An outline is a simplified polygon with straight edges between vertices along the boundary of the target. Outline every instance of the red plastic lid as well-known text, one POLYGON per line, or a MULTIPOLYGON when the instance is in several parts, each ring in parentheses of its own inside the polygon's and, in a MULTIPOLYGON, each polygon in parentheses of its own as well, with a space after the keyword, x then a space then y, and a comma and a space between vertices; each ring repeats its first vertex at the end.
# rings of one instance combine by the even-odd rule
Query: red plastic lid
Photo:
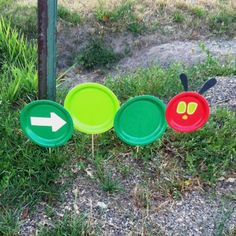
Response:
POLYGON ((197 130, 201 128, 207 122, 209 118, 210 110, 209 105, 207 101, 203 96, 196 92, 184 92, 177 95, 168 103, 166 113, 166 119, 169 125, 173 129, 178 132, 192 132, 197 130))

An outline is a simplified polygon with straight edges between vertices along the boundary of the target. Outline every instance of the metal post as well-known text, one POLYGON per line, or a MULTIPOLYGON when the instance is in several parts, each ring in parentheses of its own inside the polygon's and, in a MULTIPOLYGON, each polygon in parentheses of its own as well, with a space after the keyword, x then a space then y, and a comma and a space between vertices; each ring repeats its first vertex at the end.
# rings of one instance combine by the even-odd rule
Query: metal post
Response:
POLYGON ((56 96, 56 34, 57 12, 57 0, 38 0, 38 27, 39 31, 38 44, 38 69, 39 99, 44 99, 55 100, 56 96))

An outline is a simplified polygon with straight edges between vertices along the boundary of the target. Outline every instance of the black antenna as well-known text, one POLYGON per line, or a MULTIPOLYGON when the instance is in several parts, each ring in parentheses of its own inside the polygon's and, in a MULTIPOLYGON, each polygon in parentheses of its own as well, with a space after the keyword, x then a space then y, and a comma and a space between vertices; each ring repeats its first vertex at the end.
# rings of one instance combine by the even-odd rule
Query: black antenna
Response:
POLYGON ((181 82, 183 86, 185 91, 187 92, 188 90, 188 79, 186 75, 187 74, 182 73, 180 76, 181 82))
POLYGON ((209 80, 202 86, 202 87, 199 91, 200 94, 202 94, 214 86, 217 82, 218 81, 214 78, 213 78, 209 80))

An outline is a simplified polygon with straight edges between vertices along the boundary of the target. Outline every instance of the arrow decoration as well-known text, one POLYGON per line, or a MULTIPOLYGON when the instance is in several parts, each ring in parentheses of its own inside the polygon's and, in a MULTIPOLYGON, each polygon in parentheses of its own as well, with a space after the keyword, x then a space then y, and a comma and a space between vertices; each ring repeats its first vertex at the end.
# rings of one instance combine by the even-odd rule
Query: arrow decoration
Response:
POLYGON ((30 117, 32 127, 33 126, 39 126, 50 127, 52 128, 52 132, 56 132, 62 128, 66 123, 64 120, 55 113, 53 112, 50 113, 50 118, 40 117, 30 117))

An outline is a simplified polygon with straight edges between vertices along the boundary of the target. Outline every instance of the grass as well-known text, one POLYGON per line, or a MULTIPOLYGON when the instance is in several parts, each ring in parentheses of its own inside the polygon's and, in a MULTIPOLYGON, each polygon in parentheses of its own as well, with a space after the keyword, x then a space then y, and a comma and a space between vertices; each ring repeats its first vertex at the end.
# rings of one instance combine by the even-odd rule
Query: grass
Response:
POLYGON ((204 8, 202 7, 201 7, 196 6, 192 8, 192 14, 199 18, 201 18, 205 16, 206 12, 204 8))
POLYGON ((235 5, 229 1, 225 2, 218 1, 212 1, 208 2, 204 1, 199 1, 199 3, 194 4, 186 3, 186 1, 154 1, 147 0, 145 1, 119 1, 114 4, 112 1, 100 1, 96 7, 95 15, 97 20, 105 24, 106 28, 112 29, 112 31, 130 31, 136 34, 139 34, 150 31, 153 29, 158 30, 164 30, 166 26, 174 26, 180 24, 190 29, 194 28, 207 35, 212 33, 218 35, 223 27, 223 33, 231 37, 234 35, 235 29, 235 24, 231 24, 232 28, 225 26, 220 26, 219 23, 214 23, 215 19, 220 11, 223 15, 224 21, 233 23, 232 14, 234 19, 235 11, 235 5))
POLYGON ((104 2, 100 2, 99 6, 96 11, 96 16, 97 20, 103 23, 109 24, 110 22, 110 27, 116 28, 116 30, 124 28, 124 29, 129 31, 135 34, 140 34, 145 30, 145 26, 143 22, 136 16, 133 7, 133 2, 129 1, 123 1, 123 2, 119 4, 112 8, 112 9, 104 4, 104 2))
MULTIPOLYGON (((37 39, 38 26, 37 23, 37 7, 34 5, 21 5, 15 4, 15 2, 11 0, 1 0, 0 6, 0 10, 1 16, 5 18, 6 20, 11 22, 11 26, 15 28, 29 39, 37 39)), ((58 8, 58 19, 62 19, 64 22, 69 23, 73 25, 77 25, 81 23, 81 17, 79 13, 68 9, 61 5, 59 5, 58 8)))
POLYGON ((106 192, 110 193, 110 194, 114 193, 119 192, 122 188, 118 180, 116 180, 112 177, 112 173, 111 172, 107 173, 106 172, 101 166, 101 165, 99 164, 103 162, 99 162, 97 168, 97 177, 100 183, 102 189, 106 192))
POLYGON ((230 35, 234 35, 236 27, 236 11, 234 10, 229 11, 225 12, 224 9, 216 14, 214 14, 210 17, 209 22, 209 24, 211 31, 217 34, 223 35, 226 34, 230 35))
POLYGON ((1 209, 0 220, 0 234, 3 235, 17 235, 19 231, 20 227, 20 221, 16 219, 16 215, 19 215, 19 212, 13 210, 7 209, 1 209))
POLYGON ((77 60, 78 64, 82 65, 84 68, 89 69, 93 69, 100 66, 104 66, 102 67, 108 66, 113 63, 118 61, 120 57, 121 56, 116 53, 115 53, 111 47, 106 46, 106 45, 103 39, 99 38, 95 38, 95 39, 90 40, 87 45, 80 53, 76 60, 77 60))
POLYGON ((77 235, 84 236, 94 235, 89 225, 87 224, 86 219, 84 216, 75 215, 68 213, 66 213, 63 218, 58 220, 54 223, 53 227, 44 227, 39 231, 37 235, 40 236, 49 236, 47 235, 56 236, 62 235, 65 236, 79 236, 77 235))
POLYGON ((2 77, 1 81, 2 91, 0 97, 1 100, 6 99, 7 102, 13 102, 19 99, 24 97, 25 92, 32 91, 32 93, 27 96, 32 97, 37 87, 36 66, 37 52, 35 46, 31 43, 26 42, 23 36, 19 35, 16 30, 11 30, 11 25, 6 23, 2 18, 0 21, 0 50, 1 54, 0 63, 0 72, 2 73, 2 77))
POLYGON ((216 182, 219 177, 224 175, 225 171, 232 169, 232 170, 236 169, 235 163, 236 151, 236 145, 234 141, 236 139, 236 135, 232 133, 231 129, 236 129, 236 118, 235 114, 225 110, 218 110, 211 118, 207 125, 202 129, 190 135, 174 134, 171 131, 167 142, 172 144, 170 145, 179 151, 179 155, 185 157, 185 160, 184 160, 188 174, 200 177, 204 182, 208 183, 212 183, 216 182), (175 140, 171 142, 169 139, 173 135, 175 136, 175 140))
POLYGON ((175 13, 174 11, 173 18, 173 22, 178 23, 183 23, 185 21, 185 17, 184 16, 180 11, 176 11, 175 13))
MULTIPOLYGON (((218 35, 222 35, 234 37, 236 31, 235 18, 236 6, 235 1, 205 0, 198 1, 197 3, 190 3, 184 0, 173 1, 169 0, 159 0, 155 1, 151 0, 139 0, 135 1, 129 0, 102 0, 98 1, 92 0, 88 2, 84 0, 80 1, 71 1, 59 0, 59 17, 65 21, 75 25, 80 24, 82 19, 87 24, 98 27, 97 20, 101 25, 100 30, 108 34, 111 32, 131 32, 136 35, 148 32, 154 29, 161 32, 165 32, 165 29, 171 26, 176 28, 176 33, 180 30, 178 26, 180 25, 190 30, 194 29, 202 35, 208 36, 209 34, 218 35)), ((34 35, 36 31, 36 17, 35 12, 36 2, 32 0, 18 0, 16 5, 10 0, 10 4, 5 0, 1 1, 8 4, 10 10, 6 11, 0 9, 0 12, 11 17, 15 25, 24 32, 30 35, 31 31, 34 35)))
POLYGON ((66 8, 63 6, 59 5, 58 10, 58 17, 60 18, 66 22, 68 22, 72 24, 73 25, 77 25, 81 23, 81 17, 77 12, 71 11, 66 8))
MULTIPOLYGON (((194 183, 194 178, 198 178, 201 183, 214 184, 220 176, 225 176, 235 170, 235 138, 236 123, 235 113, 224 110, 217 110, 212 116, 205 128, 193 134, 178 134, 168 130, 163 139, 149 146, 142 148, 138 154, 134 149, 120 142, 112 131, 100 136, 97 142, 97 158, 91 158, 90 137, 82 134, 75 134, 70 142, 65 146, 53 149, 43 149, 33 144, 23 135, 19 123, 19 115, 22 108, 28 103, 36 98, 37 89, 36 84, 37 75, 36 66, 36 47, 33 43, 29 43, 16 31, 12 29, 10 23, 0 19, 0 48, 1 52, 0 97, 0 148, 0 235, 16 235, 20 226, 22 212, 28 207, 29 214, 33 214, 33 209, 36 204, 43 201, 52 206, 57 200, 65 186, 59 184, 56 180, 70 173, 69 163, 79 163, 83 170, 87 165, 91 165, 95 170, 96 175, 94 181, 99 183, 101 189, 112 194, 119 194, 122 179, 115 176, 116 168, 123 178, 129 178, 135 173, 134 163, 142 170, 138 173, 143 182, 145 189, 137 193, 137 199, 142 203, 143 207, 149 206, 149 198, 157 192, 164 196, 180 197, 183 190, 189 186, 190 181, 194 183), (128 157, 133 161, 130 166, 134 171, 130 172, 124 165, 130 165, 124 162, 128 157), (154 179, 155 183, 149 183, 148 179, 154 179), (108 169, 110 164, 114 169, 108 169)), ((166 102, 177 93, 183 90, 178 78, 179 74, 184 71, 189 75, 191 89, 195 90, 201 86, 204 81, 213 76, 228 75, 236 74, 235 64, 227 64, 223 65, 212 57, 206 48, 202 45, 203 50, 208 54, 208 59, 205 63, 191 67, 176 64, 167 69, 156 66, 139 70, 135 73, 107 80, 105 84, 112 89, 122 102, 133 96, 144 94, 150 94, 158 96, 166 102)), ((79 217, 70 216, 56 222, 54 228, 41 230, 44 232, 49 231, 51 236, 66 232, 75 233, 74 229, 86 231, 86 223, 79 217)), ((94 66, 97 59, 101 59, 101 55, 97 55, 96 59, 88 64, 94 66)), ((92 47, 91 53, 104 47, 98 45, 98 48, 92 47)), ((60 96, 57 100, 63 100, 60 96)))

